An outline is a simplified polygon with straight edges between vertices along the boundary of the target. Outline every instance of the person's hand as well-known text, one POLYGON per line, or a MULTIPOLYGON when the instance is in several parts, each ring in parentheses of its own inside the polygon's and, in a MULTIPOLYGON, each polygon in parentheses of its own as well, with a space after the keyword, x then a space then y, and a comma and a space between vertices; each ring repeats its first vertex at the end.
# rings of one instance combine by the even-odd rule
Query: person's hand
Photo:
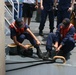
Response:
POLYGON ((42 11, 44 8, 42 4, 41 9, 42 11))
POLYGON ((56 52, 57 52, 61 49, 62 45, 61 43, 57 49, 56 47, 56 52))
POLYGON ((58 47, 58 46, 59 45, 55 44, 53 45, 56 50, 58 47))
POLYGON ((42 43, 39 41, 37 41, 37 45, 40 45, 42 43))
POLYGON ((29 47, 29 45, 26 45, 24 47, 27 51, 29 47))
POLYGON ((58 47, 58 42, 54 42, 56 43, 53 45, 56 50, 58 47))
POLYGON ((71 6, 68 10, 71 14, 72 11, 72 8, 71 6))
POLYGON ((60 51, 60 47, 58 47, 57 49, 56 47, 56 52, 60 51))
POLYGON ((36 5, 35 8, 38 9, 38 5, 36 5))

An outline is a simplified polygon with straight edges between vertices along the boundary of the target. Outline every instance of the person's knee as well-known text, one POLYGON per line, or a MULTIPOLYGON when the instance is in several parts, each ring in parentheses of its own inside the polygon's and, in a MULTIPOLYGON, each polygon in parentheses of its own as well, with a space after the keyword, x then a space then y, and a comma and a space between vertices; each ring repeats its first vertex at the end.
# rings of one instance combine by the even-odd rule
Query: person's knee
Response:
POLYGON ((52 37, 54 34, 52 32, 48 34, 48 37, 52 37))
POLYGON ((25 35, 23 34, 19 37, 23 40, 25 39, 25 35))
POLYGON ((50 46, 46 45, 46 49, 47 51, 51 51, 52 48, 50 46))

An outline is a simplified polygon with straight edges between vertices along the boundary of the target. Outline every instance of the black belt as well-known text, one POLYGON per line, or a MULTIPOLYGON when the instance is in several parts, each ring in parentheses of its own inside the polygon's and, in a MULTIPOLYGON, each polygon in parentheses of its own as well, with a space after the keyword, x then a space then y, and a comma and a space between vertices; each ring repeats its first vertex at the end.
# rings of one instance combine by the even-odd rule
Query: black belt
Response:
POLYGON ((27 3, 23 3, 23 4, 30 5, 34 5, 34 3, 29 3, 31 4, 27 3))

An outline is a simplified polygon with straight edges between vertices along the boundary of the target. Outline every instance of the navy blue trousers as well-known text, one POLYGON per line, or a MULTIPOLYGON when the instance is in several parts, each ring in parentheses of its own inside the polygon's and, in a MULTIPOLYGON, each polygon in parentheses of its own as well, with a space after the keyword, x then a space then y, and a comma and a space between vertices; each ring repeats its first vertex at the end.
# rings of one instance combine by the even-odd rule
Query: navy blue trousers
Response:
POLYGON ((36 42, 33 38, 29 33, 25 32, 25 33, 18 36, 17 38, 18 42, 22 43, 25 39, 29 40, 32 45, 36 48, 40 47, 36 44, 36 42))
POLYGON ((62 11, 58 10, 57 13, 57 28, 58 26, 61 22, 62 22, 64 18, 69 18, 70 20, 70 13, 67 9, 65 10, 60 10, 62 11))
MULTIPOLYGON (((61 50, 65 53, 67 53, 71 51, 71 49, 72 51, 75 46, 75 42, 73 38, 71 37, 69 37, 67 41, 66 41, 64 46, 62 46, 61 50)), ((52 48, 52 43, 53 45, 56 41, 56 35, 54 33, 50 33, 48 36, 46 44, 46 50, 50 50, 51 52, 52 48)), ((61 41, 58 42, 61 43, 61 41)))
POLYGON ((54 15, 53 10, 48 11, 48 10, 43 9, 42 11, 41 9, 41 19, 39 29, 41 32, 44 28, 47 17, 48 15, 49 19, 49 28, 52 32, 54 28, 54 15))

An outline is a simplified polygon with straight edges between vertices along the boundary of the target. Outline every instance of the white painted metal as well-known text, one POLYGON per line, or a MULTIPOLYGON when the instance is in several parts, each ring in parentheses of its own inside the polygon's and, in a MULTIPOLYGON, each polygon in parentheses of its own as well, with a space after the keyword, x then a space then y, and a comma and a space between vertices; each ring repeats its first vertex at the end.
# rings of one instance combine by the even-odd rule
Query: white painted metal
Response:
POLYGON ((10 33, 8 33, 9 31, 8 26, 12 23, 14 20, 16 15, 16 17, 19 17, 19 0, 14 0, 16 1, 12 0, 8 0, 8 1, 12 7, 11 6, 11 10, 5 5, 4 4, 5 10, 5 24, 7 27, 6 26, 5 29, 5 33, 6 35, 10 33), (15 13, 16 11, 17 15, 15 13), (7 26, 7 23, 9 25, 7 26), (16 6, 15 7, 15 5, 16 5, 16 6))

